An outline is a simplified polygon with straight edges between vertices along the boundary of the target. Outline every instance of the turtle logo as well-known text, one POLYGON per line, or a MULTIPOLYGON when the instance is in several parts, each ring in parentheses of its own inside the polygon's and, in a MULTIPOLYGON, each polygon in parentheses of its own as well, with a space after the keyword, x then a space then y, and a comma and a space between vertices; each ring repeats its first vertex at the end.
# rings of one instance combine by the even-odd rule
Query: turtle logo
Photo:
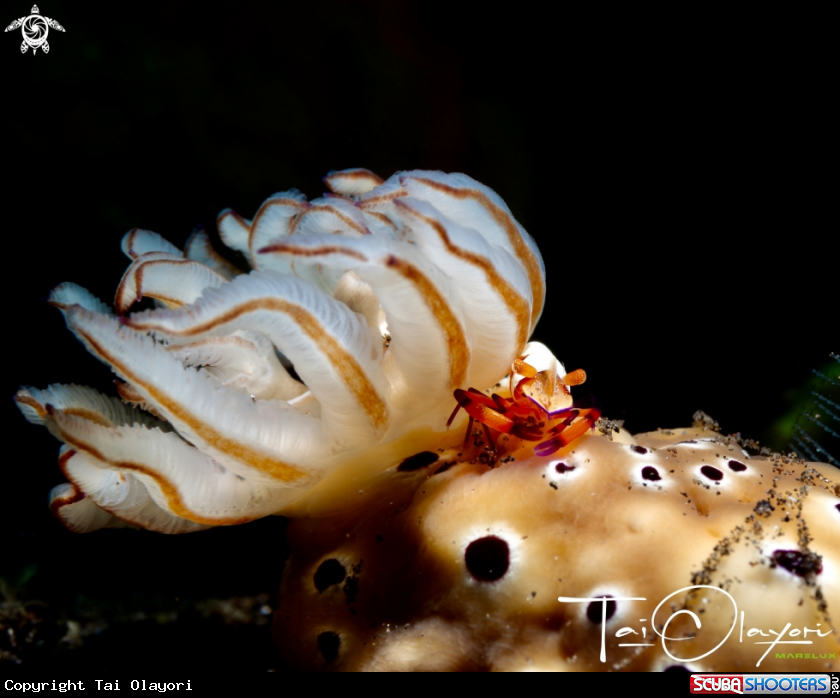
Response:
POLYGON ((23 41, 20 52, 25 53, 31 47, 34 55, 39 47, 45 54, 49 52, 49 45, 46 39, 50 28, 63 32, 66 30, 56 21, 40 14, 37 5, 33 5, 30 15, 13 21, 4 31, 8 32, 22 26, 23 41))

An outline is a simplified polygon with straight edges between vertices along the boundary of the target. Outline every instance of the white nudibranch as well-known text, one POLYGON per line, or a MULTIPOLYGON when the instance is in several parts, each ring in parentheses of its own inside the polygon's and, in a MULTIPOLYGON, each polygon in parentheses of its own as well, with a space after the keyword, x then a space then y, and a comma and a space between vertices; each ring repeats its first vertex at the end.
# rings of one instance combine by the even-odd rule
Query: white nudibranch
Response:
POLYGON ((537 247, 496 192, 465 175, 423 171, 401 172, 384 181, 365 169, 332 172, 324 181, 332 193, 309 203, 297 189, 269 196, 251 221, 225 209, 217 220, 221 240, 247 260, 253 271, 244 274, 213 249, 205 232, 195 232, 182 251, 152 231, 132 230, 123 238, 123 250, 132 261, 117 289, 113 310, 80 286, 66 282, 52 291, 49 302, 64 313, 69 330, 120 377, 119 399, 76 385, 52 385, 43 390, 23 387, 14 398, 29 422, 45 425, 62 443, 59 464, 68 481, 51 491, 51 509, 69 529, 79 532, 130 525, 173 534, 238 523, 306 506, 308 494, 352 487, 408 455, 452 442, 445 420, 454 407, 453 390, 496 385, 521 353, 542 311, 545 294, 544 266, 537 247), (126 314, 142 298, 153 298, 158 309, 126 314))

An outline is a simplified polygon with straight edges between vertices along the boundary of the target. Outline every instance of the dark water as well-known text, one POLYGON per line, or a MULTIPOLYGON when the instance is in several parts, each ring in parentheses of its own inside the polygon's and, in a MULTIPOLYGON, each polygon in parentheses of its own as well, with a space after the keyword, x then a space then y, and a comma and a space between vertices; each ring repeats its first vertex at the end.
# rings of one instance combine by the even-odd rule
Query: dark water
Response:
MULTIPOLYGON (((7 327, 6 415, 2 577, 21 599, 40 599, 58 619, 159 612, 157 620, 111 623, 110 636, 89 640, 73 661, 131 661, 138 656, 175 662, 167 647, 189 642, 246 670, 264 670, 274 662, 261 625, 224 626, 220 614, 199 623, 194 601, 274 592, 285 552, 282 519, 176 539, 120 530, 73 537, 50 519, 46 494, 62 478, 56 466, 57 444, 43 429, 26 424, 10 401, 18 385, 78 382, 112 392, 111 377, 67 332, 59 314, 39 301, 59 282, 74 280, 109 300, 126 265, 118 241, 129 227, 149 227, 181 245, 196 223, 211 226, 223 206, 250 216, 268 194, 295 186, 314 198, 323 190, 320 178, 329 170, 363 165, 383 175, 413 167, 465 172, 499 191, 541 248, 548 271, 549 296, 537 335, 571 368, 584 367, 590 378, 583 390, 633 431, 688 424, 695 409, 706 410, 729 432, 737 431, 779 449, 787 447, 803 391, 837 345, 829 303, 836 299, 836 243, 827 239, 829 133, 820 41, 803 42, 791 17, 660 18, 538 14, 511 9, 496 15, 488 5, 460 15, 447 6, 424 3, 235 4, 224 13, 153 1, 133 10, 96 11, 58 0, 40 8, 68 31, 50 33, 50 54, 20 55, 18 35, 2 34, 5 301, 13 316, 7 327), (182 621, 159 623, 174 611, 182 621)), ((29 662, 62 662, 47 640, 29 662)), ((23 3, 6 22, 29 10, 23 3)))
POLYGON ((795 422, 790 430, 790 448, 810 460, 829 463, 840 467, 840 355, 832 353, 828 361, 818 368, 813 369, 811 378, 800 392, 800 408, 795 422))

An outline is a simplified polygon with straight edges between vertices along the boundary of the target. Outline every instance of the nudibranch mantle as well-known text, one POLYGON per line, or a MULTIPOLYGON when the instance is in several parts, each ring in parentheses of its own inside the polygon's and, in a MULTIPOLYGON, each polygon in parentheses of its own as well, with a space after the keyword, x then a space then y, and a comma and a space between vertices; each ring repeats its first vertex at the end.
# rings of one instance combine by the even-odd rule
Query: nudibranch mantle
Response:
MULTIPOLYGON (((70 530, 85 532, 104 527, 136 526, 172 534, 240 523, 271 514, 312 511, 336 491, 361 484, 381 470, 419 451, 450 447, 461 438, 461 428, 446 429, 455 391, 495 386, 521 355, 543 309, 546 272, 537 246, 496 193, 466 175, 424 171, 401 172, 384 181, 365 169, 331 172, 324 180, 331 193, 310 202, 295 189, 270 196, 250 221, 226 208, 216 221, 222 242, 243 256, 253 270, 246 274, 216 252, 204 230, 195 231, 183 251, 153 232, 135 229, 124 236, 122 248, 131 261, 119 285, 113 309, 79 286, 67 282, 53 290, 48 301, 63 312, 69 328, 90 352, 117 373, 119 399, 73 384, 21 389, 14 398, 29 421, 45 425, 62 443, 59 464, 68 481, 51 492, 51 509, 70 530), (157 308, 129 314, 137 301, 152 298, 157 308)), ((531 344, 530 353, 543 356, 547 349, 531 344)))

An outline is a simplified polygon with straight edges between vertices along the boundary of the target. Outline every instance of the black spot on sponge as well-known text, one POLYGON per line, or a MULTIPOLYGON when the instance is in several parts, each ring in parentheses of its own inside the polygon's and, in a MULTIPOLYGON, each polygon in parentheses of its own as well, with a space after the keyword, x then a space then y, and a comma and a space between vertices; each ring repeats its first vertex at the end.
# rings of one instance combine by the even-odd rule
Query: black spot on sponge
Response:
POLYGON ((723 478, 723 473, 718 469, 710 465, 705 465, 701 467, 701 473, 708 478, 717 481, 721 481, 723 478))
POLYGON ((332 585, 341 583, 345 579, 346 573, 344 566, 336 559, 333 558, 323 561, 314 574, 313 581, 317 591, 322 592, 332 585))
POLYGON ((644 447, 636 445, 634 445, 630 448, 634 451, 640 454, 645 454, 649 451, 644 447))
POLYGON ((436 453, 425 451, 416 454, 405 459, 397 466, 397 471, 402 472, 412 472, 426 467, 436 462, 440 458, 436 453))
POLYGON ((337 658, 341 642, 339 635, 331 631, 326 631, 318 635, 317 642, 320 651, 324 659, 327 663, 331 663, 337 658))
MULTIPOLYGON (((606 617, 603 619, 604 601, 593 601, 588 605, 586 614, 588 619, 593 623, 600 624, 604 620, 608 620, 616 613, 616 602, 612 600, 606 601, 606 617)), ((611 595, 602 595, 600 598, 612 599, 611 595)))
POLYGON ((818 554, 811 552, 804 553, 798 550, 775 550, 772 556, 773 562, 796 575, 801 577, 805 577, 822 572, 822 558, 818 554))
POLYGON ((556 472, 561 474, 575 470, 575 466, 569 466, 561 462, 556 464, 555 468, 556 472))
POLYGON ((508 544, 502 539, 495 536, 487 536, 471 542, 467 547, 465 553, 465 560, 466 566, 472 576, 477 580, 483 582, 490 582, 499 580, 505 575, 509 567, 510 553, 508 544))
POLYGON ((745 471, 748 467, 746 465, 736 460, 731 460, 728 462, 728 466, 732 471, 739 472, 745 471))
POLYGON ((642 469, 642 475, 643 479, 651 481, 657 481, 661 479, 661 477, 655 467, 647 466, 642 469))

